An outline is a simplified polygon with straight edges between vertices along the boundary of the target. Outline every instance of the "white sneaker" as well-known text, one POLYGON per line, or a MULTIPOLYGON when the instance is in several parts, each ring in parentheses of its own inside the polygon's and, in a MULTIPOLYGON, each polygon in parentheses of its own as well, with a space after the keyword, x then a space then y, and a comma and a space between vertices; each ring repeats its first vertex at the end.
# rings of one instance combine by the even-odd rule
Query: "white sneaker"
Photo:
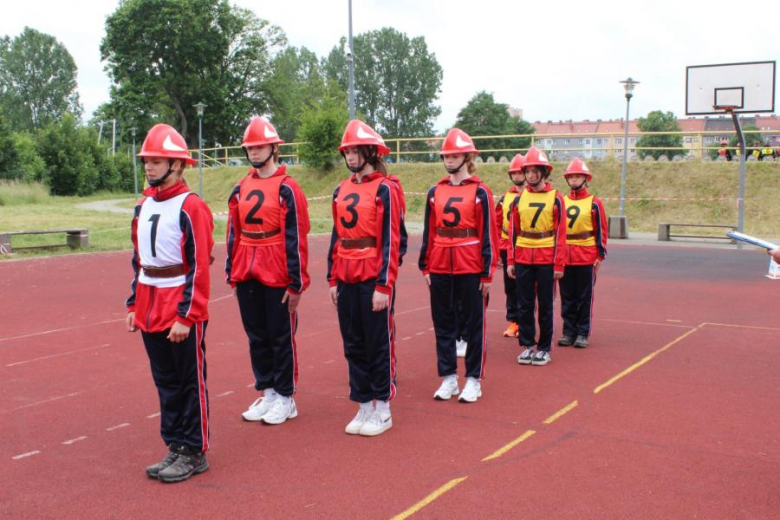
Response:
POLYGON ((359 432, 360 436, 375 436, 379 435, 392 427, 392 415, 388 412, 383 413, 375 410, 364 423, 359 432))
POLYGON ((260 421, 264 415, 270 411, 275 400, 268 400, 261 396, 252 403, 246 411, 242 413, 243 419, 247 421, 260 421))
POLYGON ((459 398, 459 402, 466 402, 471 403, 476 402, 478 398, 482 397, 481 386, 480 382, 477 379, 469 377, 459 398))
POLYGON ((365 409, 361 407, 357 414, 347 426, 346 425, 345 431, 347 434, 354 435, 360 434, 362 428, 374 411, 373 409, 365 409))
POLYGON ((468 343, 462 339, 458 339, 457 341, 456 339, 456 347, 457 357, 458 357, 462 358, 466 356, 467 346, 468 348, 468 343))
POLYGON ((551 362, 551 357, 549 352, 545 351, 538 351, 532 360, 532 364, 536 366, 543 366, 551 362))
POLYGON ((534 356, 534 350, 532 347, 528 347, 518 356, 517 361, 518 363, 527 365, 531 364, 534 356))
POLYGON ((457 376, 453 375, 444 377, 441 385, 434 395, 434 399, 442 401, 444 400, 448 400, 454 395, 458 395, 460 392, 457 382, 457 376))
POLYGON ((267 424, 276 425, 284 423, 288 419, 296 418, 298 414, 294 399, 290 397, 289 399, 277 397, 273 402, 272 406, 269 412, 262 416, 262 422, 267 424))

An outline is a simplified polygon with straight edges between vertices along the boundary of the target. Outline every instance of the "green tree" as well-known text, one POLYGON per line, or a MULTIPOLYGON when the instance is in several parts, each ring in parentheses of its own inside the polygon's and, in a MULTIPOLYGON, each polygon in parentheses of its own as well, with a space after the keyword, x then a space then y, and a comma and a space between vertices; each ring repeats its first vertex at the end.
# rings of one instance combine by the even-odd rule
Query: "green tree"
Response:
POLYGON ((266 84, 269 100, 271 119, 281 137, 288 142, 296 140, 297 132, 301 122, 301 116, 306 110, 314 108, 321 101, 326 89, 317 55, 303 46, 299 50, 294 47, 288 47, 273 59, 272 72, 266 84))
MULTIPOLYGON (((434 104, 441 90, 442 70, 434 53, 429 52, 424 37, 410 38, 390 27, 357 35, 353 40, 355 76, 356 110, 365 115, 366 121, 387 138, 431 136, 434 120, 442 111, 434 104)), ((346 55, 346 40, 342 38, 338 46, 331 51, 323 65, 326 77, 338 83, 346 93, 348 84, 348 71, 346 55)))
POLYGON ((305 111, 303 115, 299 133, 300 140, 306 142, 300 147, 299 156, 303 162, 310 166, 327 170, 331 170, 340 155, 338 150, 343 132, 348 122, 348 113, 346 103, 342 96, 327 96, 316 106, 305 111))
POLYGON ((5 120, 4 116, 0 113, 0 179, 17 179, 20 177, 19 164, 19 156, 12 133, 5 120))
MULTIPOLYGON (((639 157, 643 158, 649 155, 656 159, 663 155, 667 156, 670 160, 674 155, 684 155, 683 144, 683 137, 680 133, 676 135, 644 135, 640 137, 636 143, 636 148, 649 147, 657 149, 638 150, 639 157)), ((650 112, 646 118, 639 118, 637 125, 640 131, 645 132, 679 132, 680 128, 678 124, 676 116, 671 112, 664 112, 659 110, 650 112)))
MULTIPOLYGON (((192 147, 197 145, 198 125, 195 104, 201 101, 207 105, 203 121, 204 140, 211 146, 215 141, 225 144, 235 141, 241 136, 247 120, 253 114, 268 112, 269 104, 265 84, 271 73, 271 58, 286 42, 282 30, 255 16, 251 11, 233 6, 226 0, 124 0, 106 22, 106 34, 101 45, 102 58, 108 62, 107 68, 114 84, 111 92, 113 107, 127 128, 134 125, 128 120, 145 121, 166 121, 178 128, 192 147)), ((141 135, 146 128, 138 128, 141 135)))
POLYGON ((82 110, 79 104, 77 89, 77 68, 73 59, 65 47, 53 37, 25 26, 24 32, 12 40, 7 35, 0 40, 0 104, 9 118, 11 127, 15 131, 28 130, 40 128, 69 112, 80 116, 82 110))
POLYGON ((60 119, 49 124, 38 135, 38 152, 45 164, 44 180, 50 186, 52 195, 86 195, 96 191, 98 183, 98 170, 95 160, 96 151, 94 145, 96 138, 94 131, 82 127, 78 124, 78 120, 71 114, 67 114, 60 119))
MULTIPOLYGON (((508 105, 496 102, 492 93, 481 91, 471 98, 465 107, 459 111, 455 126, 461 129, 473 137, 493 135, 510 135, 515 134, 528 135, 533 134, 535 130, 532 125, 519 117, 510 115, 508 105)), ((485 140, 476 139, 475 143, 478 150, 512 150, 505 152, 485 152, 485 155, 513 157, 515 153, 530 146, 531 137, 519 137, 517 138, 504 138, 485 140)))
POLYGON ((19 159, 17 167, 18 171, 16 178, 24 182, 43 182, 46 168, 43 160, 38 154, 36 140, 32 133, 24 132, 13 134, 14 146, 17 151, 19 159))

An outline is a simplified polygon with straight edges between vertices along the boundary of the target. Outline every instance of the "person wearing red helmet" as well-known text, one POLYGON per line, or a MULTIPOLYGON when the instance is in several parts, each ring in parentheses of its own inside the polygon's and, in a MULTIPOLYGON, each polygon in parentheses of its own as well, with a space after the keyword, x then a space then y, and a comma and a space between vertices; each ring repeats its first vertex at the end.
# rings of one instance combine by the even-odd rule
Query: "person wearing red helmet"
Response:
POLYGON ((237 183, 228 199, 226 282, 233 287, 238 300, 242 323, 249 341, 250 360, 255 381, 255 389, 264 393, 241 415, 245 420, 277 425, 296 417, 298 412, 293 396, 297 388, 298 371, 295 335, 298 321, 297 307, 302 294, 309 286, 307 237, 310 225, 306 198, 298 183, 287 174, 285 165, 277 166, 280 139, 273 125, 265 119, 255 116, 245 130, 242 146, 252 167, 246 176, 237 183))
POLYGON ((437 358, 437 371, 443 382, 433 395, 436 400, 449 400, 452 396, 460 394, 459 402, 475 403, 482 395, 481 382, 485 374, 487 311, 489 289, 498 259, 498 241, 491 189, 475 175, 476 167, 473 159, 479 154, 470 136, 458 128, 453 128, 448 133, 441 149, 441 155, 448 175, 428 190, 425 209, 423 240, 419 258, 419 267, 430 288, 431 308, 436 338, 437 358), (465 322, 467 349, 465 360, 467 380, 462 392, 458 387, 456 344, 461 319, 465 322))
POLYGON ((361 120, 351 120, 346 128, 339 149, 352 175, 337 186, 333 193, 332 212, 334 222, 328 256, 327 278, 330 286, 330 299, 337 311, 344 349, 349 368, 350 400, 359 404, 358 412, 345 428, 347 435, 378 436, 393 426, 389 403, 396 396, 395 331, 394 312, 395 286, 401 257, 403 201, 399 183, 388 177, 382 157, 390 151, 378 133, 361 120))
POLYGON ((607 254, 607 243, 608 229, 607 216, 601 200, 589 193, 587 187, 593 176, 587 164, 576 157, 568 166, 564 176, 571 189, 570 193, 564 198, 567 220, 566 233, 567 250, 564 277, 560 280, 561 310, 563 321, 563 335, 558 341, 559 346, 574 346, 580 348, 588 347, 588 339, 592 331, 592 316, 594 289, 597 271, 607 254))
POLYGON ((504 290, 506 298, 506 318, 508 325, 503 334, 504 337, 518 338, 519 334, 517 307, 517 294, 515 281, 507 275, 507 259, 508 251, 512 249, 509 240, 509 231, 512 206, 515 200, 523 192, 525 181, 525 174, 522 169, 525 164, 525 157, 518 153, 511 161, 508 170, 509 179, 513 184, 506 193, 500 197, 495 207, 495 217, 498 228, 500 256, 504 280, 504 290))
POLYGON ((566 243, 565 204, 562 195, 550 186, 548 179, 553 168, 544 152, 532 146, 528 151, 523 169, 526 176, 526 188, 513 204, 509 237, 512 253, 507 255, 508 275, 516 280, 518 297, 519 341, 522 351, 518 358, 518 364, 543 366, 550 362, 554 321, 553 305, 556 280, 560 279, 564 273, 566 243), (539 337, 537 343, 534 316, 535 301, 538 308, 539 337), (532 348, 537 344, 537 352, 532 348))
POLYGON ((149 131, 138 155, 142 160, 149 185, 135 209, 131 227, 131 236, 134 249, 132 264, 134 272, 131 295, 126 302, 127 309, 126 326, 129 332, 141 331, 161 406, 161 435, 169 451, 164 460, 145 469, 148 476, 166 482, 180 482, 209 469, 205 454, 209 450, 208 394, 206 384, 205 335, 208 318, 208 304, 210 289, 209 267, 212 260, 214 218, 207 205, 189 189, 181 176, 186 165, 197 162, 190 158, 185 139, 169 125, 158 124, 149 131))
POLYGON ((724 157, 727 161, 731 161, 732 160, 732 156, 730 151, 727 147, 728 143, 725 139, 721 140, 720 144, 721 148, 718 151, 718 156, 720 157, 724 157))

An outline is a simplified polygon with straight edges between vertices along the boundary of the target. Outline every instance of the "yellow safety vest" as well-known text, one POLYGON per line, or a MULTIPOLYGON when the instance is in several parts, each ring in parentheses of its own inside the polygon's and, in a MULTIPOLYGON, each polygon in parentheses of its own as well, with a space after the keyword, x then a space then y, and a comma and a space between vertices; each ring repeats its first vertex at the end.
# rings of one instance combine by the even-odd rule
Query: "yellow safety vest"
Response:
POLYGON ((513 192, 506 192, 502 201, 502 223, 501 238, 507 240, 509 239, 509 231, 511 214, 511 207, 513 202, 520 194, 513 192))
POLYGON ((585 198, 574 200, 566 196, 564 198, 566 210, 567 236, 567 244, 578 246, 595 246, 595 236, 592 219, 592 209, 593 197, 592 195, 585 198), (570 239, 568 235, 579 235, 590 232, 591 236, 586 238, 570 239))
MULTIPOLYGON (((518 203, 518 210, 520 217, 520 230, 532 233, 540 233, 554 231, 553 212, 557 191, 553 190, 542 192, 532 192, 526 189, 520 196, 518 203)), ((555 235, 541 238, 522 237, 519 232, 516 241, 517 247, 538 248, 553 247, 555 243, 555 235)))

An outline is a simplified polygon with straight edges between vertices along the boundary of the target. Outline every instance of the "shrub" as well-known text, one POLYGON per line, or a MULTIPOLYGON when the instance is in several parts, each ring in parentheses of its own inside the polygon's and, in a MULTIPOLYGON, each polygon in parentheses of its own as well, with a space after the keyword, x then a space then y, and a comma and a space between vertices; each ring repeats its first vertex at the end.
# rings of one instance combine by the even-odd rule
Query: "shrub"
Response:
POLYGON ((55 195, 87 195, 97 190, 98 170, 95 159, 95 144, 94 133, 80 126, 75 116, 67 114, 61 119, 46 126, 38 136, 38 152, 45 164, 45 180, 51 189, 51 193, 55 195))
POLYGON ((298 138, 306 143, 300 146, 299 156, 303 162, 309 166, 326 170, 330 170, 334 167, 334 163, 339 157, 338 149, 343 132, 348 122, 348 113, 346 107, 333 99, 325 99, 319 106, 305 112, 302 117, 302 122, 298 134, 298 138))

